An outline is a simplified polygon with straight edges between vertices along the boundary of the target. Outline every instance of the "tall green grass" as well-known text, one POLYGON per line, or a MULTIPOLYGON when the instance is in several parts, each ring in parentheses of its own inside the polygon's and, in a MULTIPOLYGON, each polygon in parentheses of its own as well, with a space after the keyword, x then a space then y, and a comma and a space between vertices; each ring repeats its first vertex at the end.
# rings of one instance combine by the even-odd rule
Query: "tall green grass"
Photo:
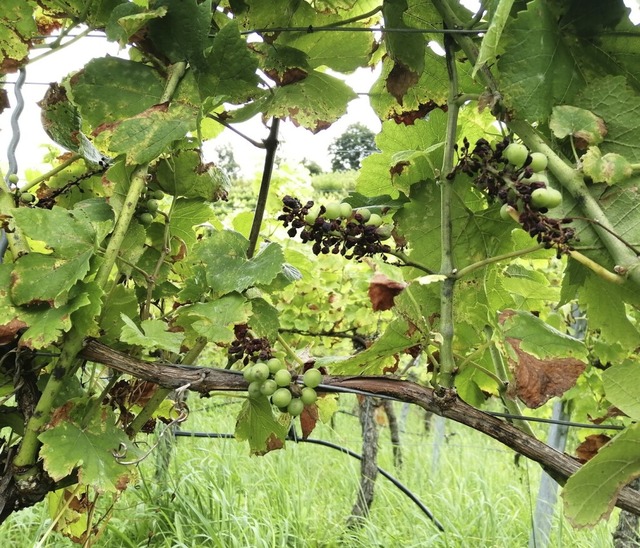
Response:
MULTIPOLYGON (((517 465, 511 452, 496 442, 461 426, 450 423, 436 463, 433 457, 435 433, 425 431, 422 411, 411 408, 402 439, 404 466, 395 471, 387 428, 381 430, 379 464, 409 487, 445 526, 442 534, 424 514, 390 482, 379 476, 371 514, 357 530, 345 527, 359 485, 359 462, 338 451, 314 445, 288 443, 286 449, 257 458, 248 456, 248 447, 233 440, 214 440, 178 437, 168 473, 161 481, 155 479, 155 460, 153 454, 140 468, 142 480, 138 487, 125 492, 96 546, 113 547, 319 547, 527 547, 540 472, 539 466, 521 459, 517 465)), ((15 514, 0 529, 0 546, 32 547, 51 523, 44 505, 15 514)), ((215 432, 233 432, 233 415, 240 404, 217 405, 220 399, 190 401, 192 415, 182 429, 215 432)), ((616 518, 587 531, 574 531, 563 519, 558 506, 551 547, 609 547, 616 518)), ((359 420, 350 414, 338 413, 334 428, 321 424, 312 435, 360 452, 359 420)), ((54 547, 73 546, 69 541, 54 533, 43 545, 54 547)), ((355 400, 343 396, 344 410, 351 410, 355 400)))

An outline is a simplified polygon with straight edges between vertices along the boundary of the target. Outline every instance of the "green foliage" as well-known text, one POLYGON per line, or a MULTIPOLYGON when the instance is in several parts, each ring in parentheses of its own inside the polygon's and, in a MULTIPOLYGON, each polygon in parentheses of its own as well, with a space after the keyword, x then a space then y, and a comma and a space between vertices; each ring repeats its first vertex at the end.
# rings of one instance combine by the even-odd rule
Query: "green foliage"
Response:
MULTIPOLYGON (((77 24, 105 30, 109 39, 130 48, 130 59, 98 58, 51 87, 42 103, 44 128, 57 143, 83 158, 53 159, 52 171, 18 185, 9 177, 0 189, 0 220, 10 243, 0 268, 0 343, 21 351, 0 356, 2 379, 15 381, 17 398, 3 388, 2 461, 17 474, 7 509, 35 500, 51 487, 48 478, 87 486, 91 495, 122 490, 135 478, 126 464, 140 457, 134 441, 141 430, 150 431, 159 415, 179 415, 163 395, 126 376, 118 380, 96 362, 79 369, 82 344, 89 336, 144 361, 220 365, 236 370, 276 356, 287 369, 315 387, 326 371, 302 375, 312 362, 333 374, 409 376, 479 406, 496 395, 518 411, 513 395, 536 402, 558 393, 575 403, 576 414, 607 417, 610 404, 637 419, 636 349, 640 346, 638 175, 640 159, 638 45, 626 35, 635 31, 621 2, 571 1, 490 2, 477 19, 459 3, 406 0, 320 3, 246 0, 219 5, 209 0, 161 0, 153 3, 10 0, 0 17, 0 70, 3 74, 24 64, 36 33, 64 28, 51 53, 77 24), (339 75, 378 64, 382 71, 369 96, 383 126, 376 138, 362 123, 353 125, 330 146, 334 173, 309 175, 302 167, 280 164, 258 201, 258 186, 238 178, 238 163, 223 148, 215 165, 202 160, 203 140, 256 115, 286 119, 317 133, 341 118, 355 94, 339 75), (554 365, 579 360, 581 377, 558 383, 554 365), (281 205, 286 195, 301 201, 295 221, 281 205), (470 33, 444 36, 429 29, 469 29, 470 33), (357 29, 379 25, 389 28, 380 37, 357 29), (579 315, 586 317, 586 328, 577 330, 579 315), (448 50, 443 57, 431 41, 448 50)), ((564 496, 568 513, 577 525, 592 524, 607 515, 621 486, 638 474, 637 428, 629 426, 568 481, 564 496)), ((246 375, 252 382, 236 419, 236 435, 258 456, 283 446, 293 416, 306 414, 289 377, 272 403, 272 385, 246 375)), ((91 505, 72 529, 67 513, 58 528, 79 539, 90 526, 91 505)), ((305 393, 323 420, 336 411, 336 399, 305 393)), ((278 135, 263 142, 270 158, 278 135)))

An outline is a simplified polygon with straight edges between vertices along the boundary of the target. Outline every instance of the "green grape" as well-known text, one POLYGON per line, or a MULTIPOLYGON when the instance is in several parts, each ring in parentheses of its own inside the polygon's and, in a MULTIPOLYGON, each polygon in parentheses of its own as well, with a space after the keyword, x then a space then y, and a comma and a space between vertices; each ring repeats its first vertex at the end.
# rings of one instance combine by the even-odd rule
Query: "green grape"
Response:
POLYGON ((325 210, 324 217, 330 220, 338 219, 341 215, 341 208, 339 203, 335 202, 331 202, 325 205, 325 210))
POLYGON ((510 211, 514 208, 508 204, 503 204, 500 210, 500 217, 504 220, 513 220, 512 216, 511 218, 510 211))
POLYGON ((530 154, 532 159, 528 167, 529 167, 535 172, 539 172, 543 171, 547 168, 548 160, 546 156, 542 153, 534 152, 530 154))
POLYGON ((370 210, 366 208, 360 208, 356 211, 361 217, 363 222, 365 222, 365 223, 370 220, 371 214, 370 210))
POLYGON ((531 205, 535 208, 544 208, 551 209, 560 205, 562 201, 562 194, 558 191, 552 188, 538 188, 531 193, 531 205))
POLYGON ((370 226, 379 227, 382 223, 382 219, 380 215, 374 213, 372 214, 371 214, 369 219, 366 224, 370 226))
POLYGON ((504 149, 503 156, 512 164, 518 168, 522 166, 526 160, 528 155, 528 151, 527 147, 521 144, 517 143, 511 143, 504 149))
POLYGON ((537 173, 533 173, 530 179, 528 180, 531 182, 541 182, 548 186, 549 184, 549 180, 546 172, 541 172, 537 173))
POLYGON ((16 184, 19 182, 19 178, 17 174, 13 173, 8 176, 8 182, 12 184, 16 184))
POLYGON ((304 220, 307 224, 312 225, 314 224, 319 214, 320 208, 318 205, 315 205, 310 208, 309 212, 305 215, 304 220))
POLYGON ((144 226, 149 226, 153 221, 153 216, 151 213, 146 212, 142 213, 138 216, 138 218, 139 222, 144 226))
POLYGON ((389 224, 384 224, 386 225, 379 226, 375 231, 379 238, 384 241, 390 238, 392 234, 393 229, 393 225, 389 224))
POLYGON ((258 362, 253 366, 255 379, 262 382, 266 380, 269 376, 270 372, 268 367, 266 363, 262 362, 258 362))
POLYGON ((286 369, 279 369, 274 375, 274 379, 278 386, 283 387, 290 386, 292 377, 290 372, 286 369))
POLYGON ((32 194, 28 192, 23 192, 20 196, 20 200, 24 203, 31 203, 35 201, 35 196, 32 194))
POLYGON ((243 371, 243 375, 244 379, 248 381, 250 383, 256 380, 253 366, 247 366, 243 371))
POLYGON ((289 403, 287 407, 287 411, 290 415, 294 417, 299 416, 302 412, 304 408, 304 404, 300 398, 293 398, 289 403))
POLYGON ((314 388, 306 386, 302 389, 300 398, 304 405, 310 405, 314 403, 317 399, 317 393, 314 388))
POLYGON ((351 205, 345 202, 343 202, 339 204, 340 210, 340 217, 347 219, 348 218, 352 216, 353 210, 351 205))
POLYGON ((278 358, 272 358, 267 361, 267 365, 271 374, 275 374, 278 370, 282 369, 285 367, 283 361, 278 358))
POLYGON ((279 388, 272 394, 271 398, 272 404, 279 408, 286 408, 292 400, 292 395, 290 391, 286 388, 279 388))
POLYGON ((262 385, 262 381, 254 381, 249 384, 247 391, 249 396, 249 397, 254 399, 260 397, 262 394, 261 389, 262 385))
POLYGON ((150 192, 150 197, 151 197, 157 200, 161 200, 163 199, 165 194, 164 193, 163 191, 158 189, 159 190, 154 190, 151 194, 150 192))
POLYGON ((153 199, 150 199, 146 201, 145 207, 147 211, 153 214, 157 212, 159 208, 159 204, 157 200, 153 199))
POLYGON ((272 379, 268 379, 263 382, 260 388, 260 393, 266 396, 271 396, 278 388, 277 383, 272 379))
POLYGON ((303 382, 305 386, 312 388, 316 388, 321 383, 323 378, 322 373, 317 369, 313 368, 307 370, 303 375, 303 382))

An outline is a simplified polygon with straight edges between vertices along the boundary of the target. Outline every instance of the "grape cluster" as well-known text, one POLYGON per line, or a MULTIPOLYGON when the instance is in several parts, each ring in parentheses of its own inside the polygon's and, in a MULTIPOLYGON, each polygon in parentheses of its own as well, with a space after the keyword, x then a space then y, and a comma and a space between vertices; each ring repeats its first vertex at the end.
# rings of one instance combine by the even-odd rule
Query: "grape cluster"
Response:
POLYGON ((283 361, 275 357, 265 361, 260 361, 243 369, 243 377, 249 382, 248 391, 249 399, 270 398, 271 404, 294 417, 300 415, 306 405, 312 405, 317 399, 316 387, 322 382, 322 374, 320 370, 313 368, 308 368, 302 376, 303 388, 293 382, 295 373, 291 372, 283 361))
POLYGON ((479 139, 472 150, 469 142, 465 137, 462 148, 456 147, 460 161, 447 178, 453 179, 457 173, 461 172, 473 177, 475 186, 486 193, 490 201, 497 200, 503 204, 500 213, 504 219, 510 218, 512 210, 517 212, 519 222, 524 230, 547 248, 556 247, 559 256, 571 249, 571 243, 575 238, 575 230, 565 225, 573 222, 571 218, 554 219, 545 215, 549 210, 559 206, 563 200, 560 192, 550 187, 546 172, 547 162, 546 155, 539 153, 530 153, 524 145, 505 139, 497 143, 494 148, 486 139, 479 139))
POLYGON ((230 345, 228 351, 229 356, 232 362, 241 361, 245 366, 250 362, 266 361, 273 357, 271 346, 267 338, 254 338, 246 324, 239 324, 234 327, 235 338, 230 345))
POLYGON ((391 247, 381 242, 391 237, 392 225, 383 224, 381 216, 364 208, 353 209, 351 204, 334 202, 319 206, 310 200, 304 205, 296 198, 287 195, 283 199, 283 214, 278 217, 285 227, 290 227, 287 234, 294 238, 300 229, 300 238, 304 243, 312 242, 313 254, 340 254, 349 259, 354 258, 359 260, 367 256, 390 253, 391 247))
POLYGON ((164 197, 164 192, 161 190, 150 190, 148 189, 144 196, 141 197, 136 210, 136 215, 139 222, 144 226, 149 226, 153 221, 159 210, 159 203, 164 197))

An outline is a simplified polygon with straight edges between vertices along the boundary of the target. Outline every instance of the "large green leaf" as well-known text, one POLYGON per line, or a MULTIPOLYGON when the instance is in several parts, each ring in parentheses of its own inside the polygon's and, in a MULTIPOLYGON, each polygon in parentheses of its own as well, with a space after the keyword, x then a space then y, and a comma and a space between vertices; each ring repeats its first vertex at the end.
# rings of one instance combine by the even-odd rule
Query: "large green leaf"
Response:
POLYGON ((243 236, 236 232, 227 230, 215 232, 209 237, 202 241, 194 249, 193 262, 204 266, 208 285, 215 293, 222 294, 234 291, 241 292, 252 286, 270 283, 281 271, 282 264, 284 260, 282 250, 279 245, 272 243, 264 247, 256 256, 249 260, 246 255, 249 243, 243 236))
POLYGON ((634 360, 628 360, 622 363, 614 365, 606 369, 603 373, 603 381, 607 400, 612 404, 632 418, 636 420, 640 418, 640 364, 634 360))
POLYGON ((4 0, 0 17, 0 74, 4 74, 25 62, 28 55, 30 41, 38 32, 33 15, 33 4, 25 0, 4 0))
POLYGON ((42 446, 40 452, 43 462, 44 468, 52 479, 59 481, 68 476, 76 469, 79 484, 91 487, 99 492, 115 492, 124 490, 136 476, 134 469, 120 463, 115 455, 124 453, 122 461, 134 461, 143 454, 129 439, 123 429, 115 425, 115 418, 106 408, 102 408, 99 413, 95 413, 87 420, 82 420, 82 411, 87 412, 86 406, 82 405, 82 410, 74 409, 71 402, 56 411, 53 425, 39 436, 42 446))
POLYGON ((533 0, 527 4, 527 9, 518 13, 516 18, 510 20, 503 32, 503 50, 498 61, 500 76, 500 90, 508 107, 514 110, 518 118, 542 122, 546 121, 554 104, 569 101, 584 84, 584 79, 558 25, 547 3, 540 0, 533 0))
POLYGON ((167 332, 167 324, 160 320, 142 320, 140 329, 131 319, 121 312, 121 318, 123 322, 121 333, 121 340, 126 343, 140 346, 149 350, 154 349, 166 350, 178 354, 180 353, 181 344, 184 339, 184 333, 167 332))
POLYGON ((597 454, 568 479, 562 494, 564 501, 565 516, 577 527, 593 525, 609 516, 614 506, 617 495, 621 488, 640 475, 640 423, 635 423, 614 438, 606 445, 599 450, 597 454))
POLYGON ((74 101, 78 106, 85 121, 95 128, 101 124, 113 122, 134 116, 154 105, 160 100, 164 87, 163 79, 149 65, 113 57, 92 59, 83 70, 72 78, 70 83, 74 101))

